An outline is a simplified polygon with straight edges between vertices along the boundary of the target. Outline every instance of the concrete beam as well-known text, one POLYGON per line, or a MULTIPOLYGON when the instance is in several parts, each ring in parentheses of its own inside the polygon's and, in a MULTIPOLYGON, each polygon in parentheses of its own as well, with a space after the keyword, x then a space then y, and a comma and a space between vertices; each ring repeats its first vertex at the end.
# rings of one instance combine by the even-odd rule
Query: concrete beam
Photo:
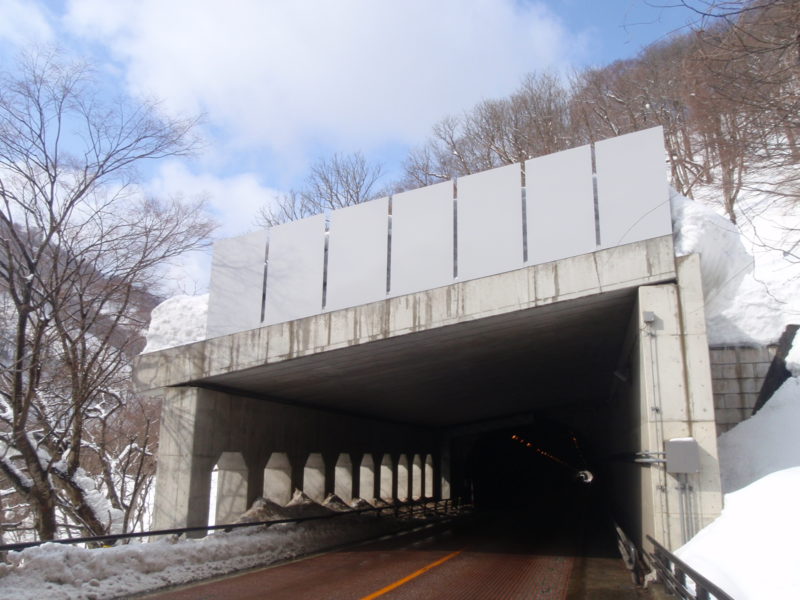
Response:
POLYGON ((142 355, 135 361, 134 382, 139 391, 197 382, 213 377, 281 363, 285 361, 421 332, 579 298, 673 280, 676 276, 671 235, 566 259, 351 308, 211 339, 187 345, 142 355))

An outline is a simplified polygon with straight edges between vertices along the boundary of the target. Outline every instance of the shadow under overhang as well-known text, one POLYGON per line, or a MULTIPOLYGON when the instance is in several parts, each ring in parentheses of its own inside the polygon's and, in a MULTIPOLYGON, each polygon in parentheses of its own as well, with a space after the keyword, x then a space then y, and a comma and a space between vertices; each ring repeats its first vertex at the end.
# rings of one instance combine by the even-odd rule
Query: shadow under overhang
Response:
POLYGON ((637 297, 637 288, 633 287, 450 325, 187 382, 186 385, 223 390, 242 395, 276 400, 284 403, 431 427, 445 427, 606 398, 637 297))

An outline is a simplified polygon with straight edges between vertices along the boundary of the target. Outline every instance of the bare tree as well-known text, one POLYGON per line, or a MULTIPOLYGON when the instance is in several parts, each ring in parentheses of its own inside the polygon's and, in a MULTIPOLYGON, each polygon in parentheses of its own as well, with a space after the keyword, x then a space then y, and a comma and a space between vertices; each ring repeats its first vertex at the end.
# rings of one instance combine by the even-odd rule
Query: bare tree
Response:
POLYGON ((682 5, 696 12, 701 18, 693 30, 698 41, 693 67, 704 85, 697 87, 691 102, 705 117, 704 131, 714 152, 725 198, 725 208, 732 221, 737 221, 736 203, 739 192, 745 189, 754 189, 772 196, 777 200, 797 200, 800 196, 800 181, 794 167, 800 157, 798 138, 800 131, 800 88, 796 82, 800 65, 800 3, 796 0, 683 0, 682 5))
POLYGON ((549 73, 527 75, 519 89, 507 98, 483 101, 460 117, 446 117, 436 124, 428 141, 410 153, 404 163, 405 175, 397 188, 410 189, 516 162, 565 149, 573 145, 576 139, 570 121, 570 93, 557 76, 549 73))
POLYGON ((265 226, 271 226, 336 209, 363 203, 385 194, 386 190, 380 186, 382 167, 378 164, 371 164, 360 152, 346 155, 335 154, 331 157, 317 160, 312 166, 300 190, 293 190, 279 199, 276 205, 268 205, 261 208, 256 221, 265 226))
POLYGON ((18 75, 5 75, 0 86, 0 287, 5 309, 0 368, 0 472, 32 509, 39 539, 51 539, 57 534, 58 514, 66 515, 83 533, 99 534, 109 530, 110 520, 95 483, 83 467, 88 432, 94 421, 101 421, 113 399, 126 395, 129 359, 142 348, 140 336, 153 297, 148 294, 164 261, 204 244, 212 228, 199 203, 145 199, 134 192, 135 166, 143 161, 185 154, 193 150, 193 121, 163 117, 153 103, 109 102, 99 95, 86 66, 69 62, 52 52, 25 57, 18 66, 18 75))

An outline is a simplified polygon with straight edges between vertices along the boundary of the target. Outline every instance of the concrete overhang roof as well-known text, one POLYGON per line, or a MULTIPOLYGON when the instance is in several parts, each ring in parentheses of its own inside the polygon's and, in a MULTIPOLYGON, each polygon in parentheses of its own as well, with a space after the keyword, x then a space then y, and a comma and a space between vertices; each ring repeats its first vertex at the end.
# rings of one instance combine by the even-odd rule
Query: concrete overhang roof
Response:
POLYGON ((388 300, 226 336, 140 356, 134 377, 140 389, 185 385, 211 388, 241 395, 428 426, 445 426, 479 421, 605 397, 627 332, 639 286, 672 281, 676 278, 671 236, 667 236, 388 300))

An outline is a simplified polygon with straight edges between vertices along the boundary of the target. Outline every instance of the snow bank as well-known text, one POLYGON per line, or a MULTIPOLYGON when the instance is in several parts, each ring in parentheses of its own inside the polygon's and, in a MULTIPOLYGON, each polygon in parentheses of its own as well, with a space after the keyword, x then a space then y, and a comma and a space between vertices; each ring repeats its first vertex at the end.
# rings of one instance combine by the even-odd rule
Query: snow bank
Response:
POLYGON ((768 344, 778 340, 786 325, 800 319, 800 264, 792 261, 778 248, 790 242, 790 236, 798 237, 798 232, 790 229, 796 218, 787 213, 786 208, 758 197, 740 200, 743 216, 738 228, 703 202, 690 200, 673 191, 671 195, 676 254, 680 256, 692 253, 700 254, 709 343, 713 345, 768 344))
POLYGON ((215 534, 202 539, 175 541, 168 540, 99 549, 87 549, 51 543, 9 554, 6 564, 0 563, 0 587, 3 597, 24 600, 98 599, 124 597, 172 585, 177 585, 288 559, 320 549, 380 535, 398 529, 398 522, 390 517, 344 515, 336 518, 296 524, 275 524, 266 529, 262 527, 215 534))
MULTIPOLYGON (((726 492, 722 515, 675 553, 691 566, 721 587, 737 600, 787 600, 800 598, 800 582, 795 573, 799 556, 796 541, 800 536, 800 513, 797 509, 800 492, 800 438, 797 433, 800 419, 800 374, 794 370, 794 376, 786 380, 759 412, 720 437, 718 443, 723 492, 726 492)), ((795 367, 800 360, 800 338, 796 338, 788 358, 795 367)))
POLYGON ((782 469, 800 466, 800 443, 797 438, 800 433, 800 377, 788 378, 758 413, 738 425, 718 438, 718 442, 723 492, 730 492, 740 489, 769 474, 782 469))
POLYGON ((151 321, 146 336, 147 344, 142 353, 155 351, 205 339, 206 335, 206 324, 208 305, 208 294, 197 296, 180 295, 168 299, 154 308, 151 315, 151 321))
POLYGON ((675 552, 678 556, 737 600, 797 600, 800 596, 800 580, 797 576, 798 554, 796 539, 800 538, 800 512, 797 507, 800 496, 800 466, 773 473, 738 491, 725 496, 725 507, 721 516, 695 536, 691 541, 675 552))

